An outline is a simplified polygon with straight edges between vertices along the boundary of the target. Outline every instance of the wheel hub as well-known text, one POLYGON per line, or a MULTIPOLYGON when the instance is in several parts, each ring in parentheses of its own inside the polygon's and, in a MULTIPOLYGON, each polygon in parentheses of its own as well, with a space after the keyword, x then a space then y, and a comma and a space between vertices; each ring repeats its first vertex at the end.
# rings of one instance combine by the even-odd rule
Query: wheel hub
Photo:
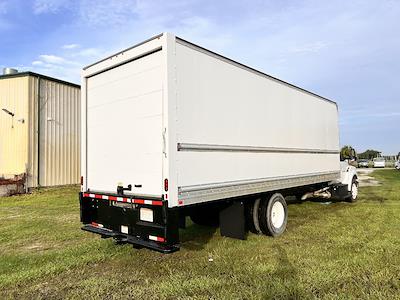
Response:
POLYGON ((285 213, 283 205, 279 202, 275 202, 272 207, 271 212, 271 220, 272 224, 275 228, 279 228, 283 225, 285 216, 285 213))

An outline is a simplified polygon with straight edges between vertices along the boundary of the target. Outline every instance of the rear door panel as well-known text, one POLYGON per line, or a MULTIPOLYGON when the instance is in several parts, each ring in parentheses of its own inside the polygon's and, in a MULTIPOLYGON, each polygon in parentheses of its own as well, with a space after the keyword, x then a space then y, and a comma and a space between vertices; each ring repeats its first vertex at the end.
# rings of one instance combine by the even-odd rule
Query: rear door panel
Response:
POLYGON ((161 196, 162 192, 162 153, 163 149, 162 126, 162 103, 163 87, 162 52, 159 51, 88 78, 87 83, 87 188, 94 191, 116 192, 118 185, 132 185, 133 190, 127 193, 144 195, 161 196), (133 187, 140 184, 142 187, 133 187))

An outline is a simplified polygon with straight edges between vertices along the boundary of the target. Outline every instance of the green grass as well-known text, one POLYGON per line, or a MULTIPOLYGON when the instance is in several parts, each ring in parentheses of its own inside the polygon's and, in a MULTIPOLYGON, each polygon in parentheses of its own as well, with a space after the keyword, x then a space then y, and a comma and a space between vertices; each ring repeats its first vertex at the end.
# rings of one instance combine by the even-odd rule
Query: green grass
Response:
POLYGON ((247 242, 221 237, 216 229, 191 225, 182 232, 182 250, 168 256, 145 249, 136 250, 129 245, 117 246, 109 239, 103 240, 98 236, 80 230, 77 188, 69 188, 41 190, 29 195, 0 198, 0 298, 95 298, 118 299, 122 298, 153 299, 220 299, 317 298, 334 299, 382 298, 391 299, 400 297, 400 172, 393 170, 377 170, 372 175, 383 184, 377 187, 361 187, 359 201, 354 204, 339 202, 328 205, 312 201, 289 205, 289 218, 287 232, 277 239, 249 234, 247 242))

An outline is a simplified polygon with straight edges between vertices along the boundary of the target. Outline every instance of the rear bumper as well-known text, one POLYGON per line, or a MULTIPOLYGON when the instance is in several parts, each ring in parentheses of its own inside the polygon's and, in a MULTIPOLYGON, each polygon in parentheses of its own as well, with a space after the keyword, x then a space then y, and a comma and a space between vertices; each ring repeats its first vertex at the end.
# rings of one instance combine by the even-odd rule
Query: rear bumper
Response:
POLYGON ((94 233, 99 234, 104 238, 112 238, 116 239, 121 242, 124 242, 144 247, 161 252, 166 254, 175 252, 179 250, 179 247, 175 245, 169 246, 171 245, 164 245, 154 242, 150 241, 146 241, 142 239, 132 236, 120 233, 114 232, 110 230, 101 228, 88 224, 86 224, 81 228, 82 230, 94 233))
POLYGON ((168 208, 168 202, 164 200, 128 198, 114 195, 79 193, 80 205, 80 214, 83 225, 82 229, 86 231, 98 234, 105 238, 111 237, 119 241, 141 246, 165 253, 170 253, 179 250, 178 210, 168 208), (147 214, 147 218, 141 215, 147 214))

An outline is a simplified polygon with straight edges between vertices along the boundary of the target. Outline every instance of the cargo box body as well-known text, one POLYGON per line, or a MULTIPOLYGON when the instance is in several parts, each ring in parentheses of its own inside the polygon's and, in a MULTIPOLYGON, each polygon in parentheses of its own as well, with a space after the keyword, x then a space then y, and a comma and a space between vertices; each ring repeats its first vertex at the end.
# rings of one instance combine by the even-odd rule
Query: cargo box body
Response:
POLYGON ((84 190, 115 193, 118 185, 134 187, 127 194, 168 199, 169 207, 182 206, 229 197, 337 179, 339 172, 339 148, 337 107, 335 103, 242 65, 169 34, 163 34, 91 66, 83 71, 82 125, 84 129, 82 136, 84 190), (164 188, 164 179, 168 180, 168 192, 164 188))
POLYGON ((132 203, 137 198, 161 201, 170 209, 218 200, 332 181, 340 178, 338 119, 338 112, 336 103, 270 76, 169 34, 162 34, 85 68, 82 74, 82 160, 83 192, 104 195, 124 195, 132 203))

